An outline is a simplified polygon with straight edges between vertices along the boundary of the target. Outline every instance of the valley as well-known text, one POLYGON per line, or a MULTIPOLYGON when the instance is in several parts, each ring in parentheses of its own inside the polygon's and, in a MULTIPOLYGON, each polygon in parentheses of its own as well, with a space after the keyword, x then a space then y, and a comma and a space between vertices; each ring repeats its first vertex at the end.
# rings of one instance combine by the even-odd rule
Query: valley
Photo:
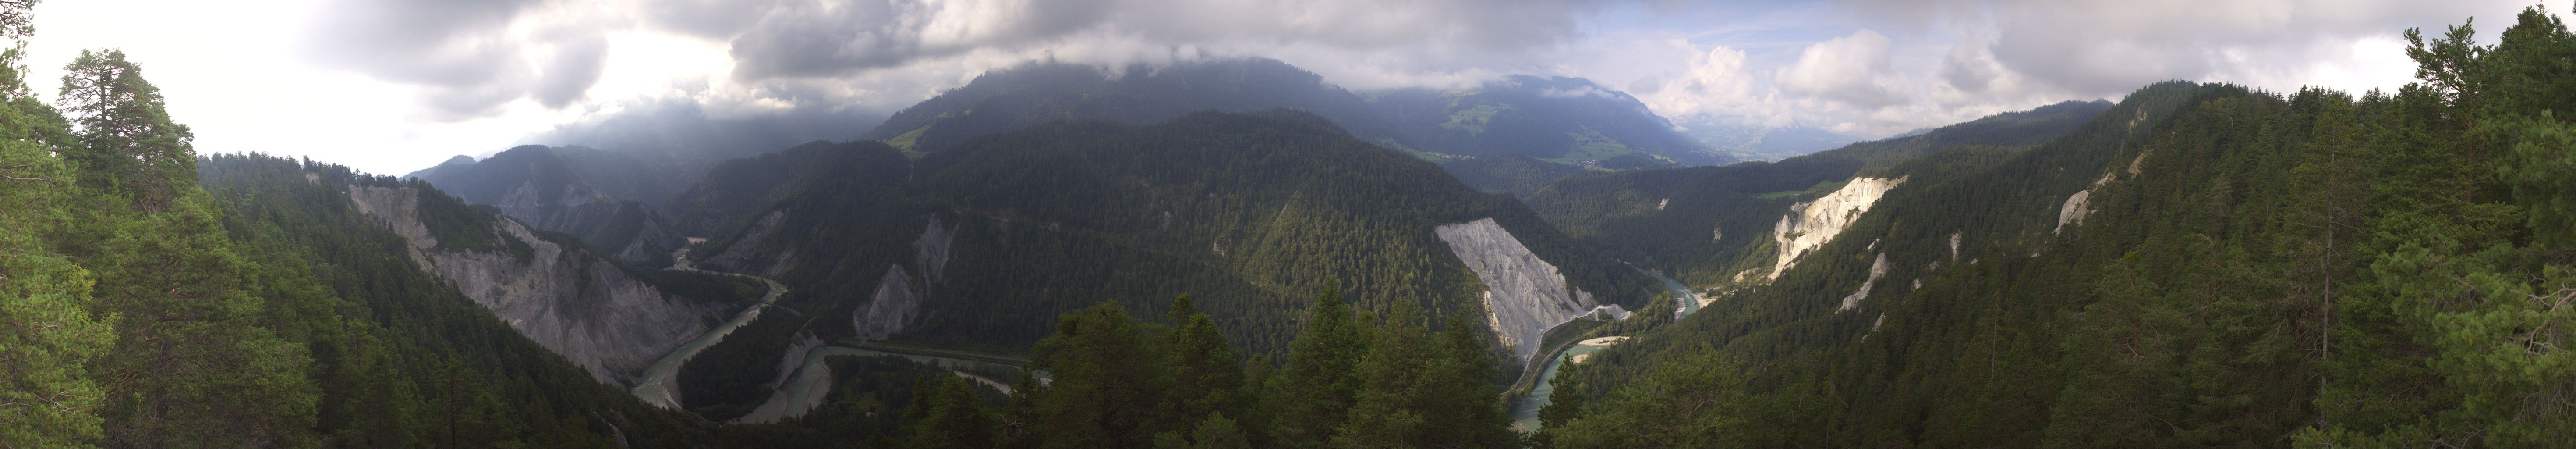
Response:
MULTIPOLYGON (((2261 0, 2234 9, 2148 4, 2086 17, 2098 5, 1940 4, 1862 14, 1831 4, 1520 5, 1461 15, 1457 5, 853 2, 756 4, 337 3, 262 6, 347 21, 304 27, 335 38, 265 71, 330 93, 199 104, 274 85, 219 77, 157 43, 70 52, 38 42, 31 17, 90 17, 92 6, 0 2, 0 153, 0 447, 1247 449, 1890 447, 2551 447, 2576 434, 2576 165, 2576 44, 2565 12, 2529 4, 2493 30, 2411 16, 2495 7, 2342 5, 2336 18, 2261 0), (310 136, 243 124, 270 115, 307 118, 310 136), (1814 28, 1704 28, 1753 17, 1814 28)), ((57 21, 71 36, 95 40, 94 22, 57 21)))

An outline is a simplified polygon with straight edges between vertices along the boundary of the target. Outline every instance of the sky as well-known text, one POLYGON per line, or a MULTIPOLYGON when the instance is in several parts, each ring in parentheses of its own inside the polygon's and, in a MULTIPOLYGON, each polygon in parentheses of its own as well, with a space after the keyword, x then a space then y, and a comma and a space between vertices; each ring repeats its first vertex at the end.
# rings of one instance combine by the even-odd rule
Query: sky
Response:
MULTIPOLYGON (((2313 86, 2358 92, 2399 87, 2413 78, 2400 33, 2409 27, 2437 31, 2474 16, 2489 42, 2529 0, 1822 0, 1810 1, 1408 0, 427 0, 49 0, 38 5, 28 59, 41 96, 81 49, 121 48, 164 93, 174 119, 193 128, 200 153, 260 152, 304 156, 383 174, 407 173, 458 155, 486 155, 521 143, 609 146, 694 145, 714 128, 784 142, 854 138, 884 116, 986 72, 1036 60, 1118 65, 1253 56, 1281 59, 1349 89, 1461 88, 1515 74, 1582 77, 1630 93, 1676 122, 1816 127, 1871 138, 2068 100, 2112 99, 2161 79, 2229 82, 2282 92, 2313 86)), ((2571 1, 2544 5, 2563 18, 2571 1)))

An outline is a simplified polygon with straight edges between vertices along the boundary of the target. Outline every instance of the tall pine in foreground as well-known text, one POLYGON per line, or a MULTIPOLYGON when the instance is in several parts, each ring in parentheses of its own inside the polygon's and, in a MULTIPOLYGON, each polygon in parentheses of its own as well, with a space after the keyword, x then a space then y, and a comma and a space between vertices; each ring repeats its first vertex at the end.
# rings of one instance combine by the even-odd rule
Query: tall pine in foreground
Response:
POLYGON ((9 48, 0 51, 0 447, 71 446, 93 441, 101 436, 100 404, 105 386, 86 367, 106 355, 115 338, 112 315, 96 313, 92 290, 96 276, 46 245, 42 238, 71 223, 64 218, 74 206, 73 167, 50 154, 69 139, 70 128, 56 111, 33 96, 25 80, 26 68, 21 62, 26 36, 33 32, 26 19, 33 2, 0 5, 0 34, 10 39, 9 48))
POLYGON ((2300 443, 2317 446, 2446 446, 2532 447, 2563 444, 2576 434, 2576 355, 2568 349, 2576 343, 2576 213, 2576 117, 2565 113, 2576 108, 2576 38, 2557 17, 2535 7, 2526 9, 2493 47, 2475 44, 2473 28, 2465 24, 2429 41, 2412 29, 2407 34, 2420 79, 2396 94, 2397 107, 2375 118, 2381 126, 2373 150, 2379 175, 2368 204, 2372 233, 2360 244, 2366 260, 2346 287, 2327 378, 2317 404, 2324 424, 2300 435, 2300 443))
POLYGON ((1372 340, 1365 323, 1359 321, 1345 303, 1337 283, 1329 283, 1309 312, 1305 328, 1291 344, 1284 364, 1273 378, 1261 405, 1273 414, 1267 437, 1280 447, 1304 448, 1325 447, 1355 401, 1354 395, 1358 387, 1355 372, 1359 359, 1369 351, 1372 340))
POLYGON ((105 442, 115 446, 257 446, 310 444, 318 388, 303 372, 312 361, 303 344, 288 341, 262 320, 268 302, 252 294, 255 267, 234 252, 209 197, 194 187, 195 161, 187 129, 170 121, 159 94, 120 50, 86 51, 67 68, 61 100, 77 126, 75 147, 63 153, 77 165, 83 184, 108 194, 91 196, 94 203, 72 213, 82 225, 48 237, 99 277, 93 292, 100 309, 123 318, 113 356, 95 361, 94 376, 119 380, 109 385, 105 397, 105 442))

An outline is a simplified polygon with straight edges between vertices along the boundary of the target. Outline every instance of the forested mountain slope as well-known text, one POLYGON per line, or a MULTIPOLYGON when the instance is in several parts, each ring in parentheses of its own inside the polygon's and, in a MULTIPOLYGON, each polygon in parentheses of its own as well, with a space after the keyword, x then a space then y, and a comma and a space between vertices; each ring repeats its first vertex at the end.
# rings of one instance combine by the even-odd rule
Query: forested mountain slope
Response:
POLYGON ((1161 68, 1141 64, 1112 68, 1076 64, 1036 63, 985 73, 967 84, 900 111, 865 135, 863 139, 884 141, 904 151, 920 153, 941 151, 977 136, 1015 130, 1060 120, 1097 120, 1133 124, 1157 123, 1200 110, 1239 111, 1292 107, 1322 116, 1367 140, 1398 147, 1405 141, 1401 132, 1358 97, 1312 73, 1269 58, 1246 58, 1175 63, 1161 68))
MULTIPOLYGON (((695 252, 710 267, 772 276, 793 287, 784 314, 766 315, 705 357, 735 362, 692 362, 692 370, 772 364, 800 333, 828 339, 867 339, 1006 353, 1017 352, 1050 331, 1057 314, 1112 299, 1135 311, 1160 312, 1165 298, 1189 292, 1231 340, 1254 353, 1282 350, 1312 292, 1338 288, 1366 311, 1406 302, 1442 316, 1458 311, 1478 318, 1514 362, 1534 352, 1544 328, 1607 305, 1642 306, 1657 288, 1652 281, 1622 264, 1573 245, 1511 199, 1474 192, 1427 163, 1355 139, 1319 117, 1291 110, 1256 113, 1197 113, 1149 127, 1093 122, 1058 123, 980 138, 914 162, 876 142, 813 147, 779 153, 802 171, 783 184, 709 178, 700 187, 741 186, 768 194, 689 192, 687 197, 772 198, 695 252)), ((772 374, 753 372, 683 376, 691 391, 721 390, 726 376, 766 379, 772 374)))
POLYGON ((1633 98, 1582 79, 1518 76, 1470 89, 1449 91, 1399 90, 1356 95, 1326 82, 1319 76, 1275 60, 1250 58, 1177 63, 1168 67, 1129 66, 1112 70, 1086 65, 1041 63, 990 72, 965 85, 901 111, 866 135, 914 155, 943 150, 973 137, 1066 120, 1097 120, 1130 124, 1151 124, 1201 110, 1234 111, 1286 108, 1313 113, 1369 142, 1434 161, 1478 189, 1527 194, 1549 181, 1590 167, 1606 169, 1731 163, 1737 159, 1708 151, 1633 98))
POLYGON ((2474 45, 2465 26, 2428 41, 2409 34, 2422 79, 2393 94, 2347 95, 2314 89, 2283 95, 2221 85, 2162 85, 2147 89, 2065 138, 2030 149, 1955 148, 1912 163, 1949 165, 1949 180, 1917 179, 1888 192, 1883 204, 1773 283, 1726 296, 1702 313, 1603 352, 1562 376, 1545 439, 1553 447, 1727 446, 2093 447, 2097 446, 2542 447, 2566 441, 2576 417, 2564 404, 2576 377, 2576 358, 2562 348, 2576 338, 2569 201, 2576 174, 2568 123, 2551 111, 2576 104, 2566 61, 2576 57, 2576 39, 2553 17, 2533 9, 2491 46, 2474 45))
MULTIPOLYGON (((1873 198, 1908 174, 1895 171, 1896 165, 1956 146, 2025 146, 2053 139, 2104 113, 2112 105, 2099 101, 2062 103, 2027 111, 2001 114, 1938 129, 1919 135, 1852 144, 1844 148, 1768 163, 1581 174, 1560 180, 1526 200, 1532 209, 1585 244, 1644 268, 1660 271, 1697 288, 1713 288, 1771 275, 1777 265, 1783 216, 1795 209, 1832 217, 1823 206, 1844 206, 1837 213, 1870 206, 1853 200, 1873 198), (1857 177, 1878 180, 1853 184, 1857 177)), ((1805 249, 1830 234, 1810 230, 1803 232, 1805 249)))
POLYGON ((1408 89, 1368 93, 1371 104, 1392 120, 1424 151, 1467 156, 1521 155, 1559 165, 1613 169, 1677 165, 1723 165, 1741 160, 1712 150, 1674 129, 1674 125, 1633 97, 1580 78, 1519 76, 1490 82, 1473 89, 1447 90, 1408 89))
POLYGON ((170 121, 160 93, 120 51, 85 52, 70 66, 61 112, 29 96, 16 49, 0 57, 0 220, 0 447, 483 447, 507 445, 554 447, 685 447, 697 431, 672 415, 650 410, 520 335, 402 257, 403 240, 354 211, 342 188, 352 179, 343 168, 271 158, 197 159, 188 127, 170 121))

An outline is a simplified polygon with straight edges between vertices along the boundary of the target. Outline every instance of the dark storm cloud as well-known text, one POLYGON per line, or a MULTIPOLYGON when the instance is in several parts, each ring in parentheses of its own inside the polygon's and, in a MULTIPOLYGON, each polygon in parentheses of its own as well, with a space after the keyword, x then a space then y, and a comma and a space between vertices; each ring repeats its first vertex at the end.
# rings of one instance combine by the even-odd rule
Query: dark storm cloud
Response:
POLYGON ((505 64, 500 57, 516 47, 506 42, 460 42, 459 36, 491 32, 507 25, 520 11, 543 0, 358 0, 330 3, 318 15, 312 50, 321 64, 360 71, 387 80, 447 86, 467 86, 491 81, 505 64))
POLYGON ((542 105, 549 108, 561 108, 576 100, 581 99, 586 90, 598 80, 604 65, 608 45, 603 38, 592 36, 588 38, 560 44, 554 57, 555 63, 542 73, 539 81, 529 93, 542 105))
POLYGON ((882 120, 892 112, 857 108, 800 107, 792 110, 730 116, 711 112, 698 102, 684 98, 667 98, 636 105, 600 119, 563 125, 522 139, 523 143, 558 145, 579 145, 612 150, 652 152, 677 156, 705 155, 726 158, 747 156, 817 140, 850 141, 882 120))
POLYGON ((487 115, 511 101, 530 97, 549 107, 560 107, 578 99, 597 80, 606 55, 606 45, 597 30, 545 33, 536 38, 513 36, 508 27, 524 13, 549 0, 352 0, 326 4, 315 16, 307 49, 311 59, 321 66, 361 73, 375 78, 424 87, 423 103, 435 119, 454 120, 487 115))
POLYGON ((648 0, 642 4, 640 13, 656 28, 698 37, 721 40, 731 39, 759 21, 779 4, 781 0, 648 0))

